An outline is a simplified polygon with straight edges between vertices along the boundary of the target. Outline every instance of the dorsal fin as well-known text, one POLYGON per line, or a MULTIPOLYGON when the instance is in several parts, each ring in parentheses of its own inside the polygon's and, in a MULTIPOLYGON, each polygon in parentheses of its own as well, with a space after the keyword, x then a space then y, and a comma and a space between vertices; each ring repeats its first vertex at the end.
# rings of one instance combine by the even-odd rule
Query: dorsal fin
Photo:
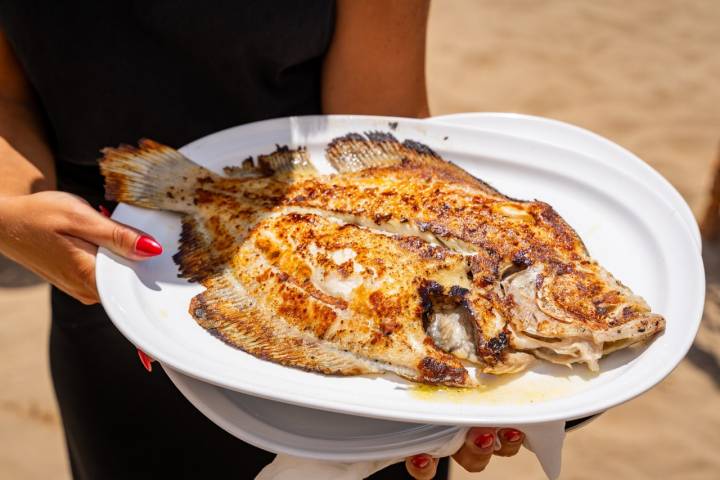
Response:
POLYGON ((333 139, 326 149, 326 157, 333 167, 340 173, 354 172, 372 168, 388 167, 401 165, 410 168, 431 168, 435 173, 444 177, 451 181, 464 184, 480 190, 492 197, 502 199, 509 199, 488 184, 478 179, 452 163, 443 159, 433 150, 425 144, 409 139, 401 143, 389 132, 373 131, 364 134, 352 133, 333 139))
POLYGON ((253 161, 252 157, 246 158, 240 165, 232 166, 227 166, 223 168, 224 173, 231 178, 242 179, 274 176, 279 177, 283 180, 290 180, 298 178, 318 175, 314 166, 310 161, 305 147, 300 147, 296 149, 291 149, 287 146, 276 145, 276 149, 273 153, 257 155, 257 166, 253 161))
POLYGON ((225 175, 230 178, 255 178, 267 176, 267 173, 255 165, 252 157, 246 157, 240 165, 226 166, 222 169, 225 175))
POLYGON ((306 148, 302 146, 295 149, 291 149, 286 146, 276 145, 276 150, 270 154, 258 156, 258 168, 269 174, 279 176, 286 176, 292 179, 302 177, 318 175, 308 156, 306 148))
POLYGON ((191 300, 189 311, 199 324, 210 333, 233 347, 239 348, 259 358, 302 369, 334 375, 353 375, 381 373, 383 364, 369 359, 362 358, 350 352, 343 350, 332 343, 318 339, 264 310, 244 290, 231 273, 206 279, 203 283, 208 289, 204 292, 199 294, 191 300))
POLYGON ((384 132, 367 132, 366 136, 356 133, 350 133, 332 140, 328 145, 326 151, 326 156, 331 165, 340 173, 354 172, 369 168, 396 165, 402 162, 403 155, 402 146, 392 134, 384 132))

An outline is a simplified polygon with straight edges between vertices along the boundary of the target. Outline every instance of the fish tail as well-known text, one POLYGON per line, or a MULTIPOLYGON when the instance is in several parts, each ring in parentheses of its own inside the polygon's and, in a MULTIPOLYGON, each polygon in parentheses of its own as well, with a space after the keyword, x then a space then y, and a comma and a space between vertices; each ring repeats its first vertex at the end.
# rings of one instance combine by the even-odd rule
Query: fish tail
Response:
POLYGON ((99 163, 101 172, 105 179, 105 199, 147 208, 186 212, 193 210, 192 193, 199 183, 217 178, 216 174, 196 164, 174 149, 151 140, 141 139, 138 146, 122 145, 116 148, 106 148, 102 150, 103 156, 99 163))

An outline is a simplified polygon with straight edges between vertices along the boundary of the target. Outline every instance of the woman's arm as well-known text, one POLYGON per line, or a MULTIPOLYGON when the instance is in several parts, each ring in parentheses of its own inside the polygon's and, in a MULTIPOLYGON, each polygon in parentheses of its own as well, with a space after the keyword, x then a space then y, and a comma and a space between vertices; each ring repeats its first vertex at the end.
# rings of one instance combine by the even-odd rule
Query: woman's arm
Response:
POLYGON ((28 194, 43 190, 53 189, 55 184, 55 176, 52 156, 46 140, 31 89, 13 52, 5 36, 0 31, 0 196, 28 194))
POLYGON ((363 114, 414 117, 424 117, 429 116, 425 76, 425 47, 429 0, 338 0, 334 35, 324 63, 322 87, 322 107, 325 114, 363 114))
POLYGON ((160 253, 161 246, 147 235, 106 218, 81 198, 70 194, 55 191, 55 175, 52 153, 46 140, 30 86, 7 40, 0 30, 0 253, 23 265, 82 302, 89 304, 98 302, 95 280, 95 257, 98 246, 104 246, 127 258, 141 260, 160 253))

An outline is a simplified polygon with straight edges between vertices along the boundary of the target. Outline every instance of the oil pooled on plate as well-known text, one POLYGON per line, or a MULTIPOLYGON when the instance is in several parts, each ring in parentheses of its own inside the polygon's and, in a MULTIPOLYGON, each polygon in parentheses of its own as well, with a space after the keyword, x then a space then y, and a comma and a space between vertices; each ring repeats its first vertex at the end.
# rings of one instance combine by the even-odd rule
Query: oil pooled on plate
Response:
POLYGON ((409 394, 414 398, 428 401, 446 403, 474 403, 513 405, 528 404, 551 400, 571 395, 588 387, 588 381, 597 375, 581 367, 570 370, 564 367, 543 366, 542 371, 530 371, 522 373, 505 375, 488 375, 482 374, 478 376, 480 386, 473 388, 462 388, 427 385, 415 385, 409 388, 409 394))

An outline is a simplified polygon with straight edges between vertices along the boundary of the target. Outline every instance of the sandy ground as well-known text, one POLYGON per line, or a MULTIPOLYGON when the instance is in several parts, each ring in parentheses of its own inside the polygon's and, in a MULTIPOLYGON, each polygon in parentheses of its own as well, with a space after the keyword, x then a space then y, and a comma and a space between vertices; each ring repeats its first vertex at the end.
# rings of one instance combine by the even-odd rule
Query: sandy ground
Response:
MULTIPOLYGON (((595 131, 632 150, 655 167, 677 187, 698 216, 703 211, 720 141, 720 5, 717 0, 675 1, 513 1, 442 0, 433 5, 430 32, 428 69, 432 108, 436 114, 466 111, 512 111, 546 116, 575 123, 595 131)), ((701 332, 687 360, 662 384, 637 400, 608 412, 586 428, 568 435, 562 479, 720 479, 720 246, 704 245, 709 285, 706 312, 701 332)), ((46 348, 48 324, 47 287, 7 262, 0 262, 0 353, 0 479, 68 479, 61 429, 49 379, 46 348)), ((512 459, 496 459, 484 474, 470 475, 454 467, 453 479, 544 478, 532 455, 524 452, 512 459)))

